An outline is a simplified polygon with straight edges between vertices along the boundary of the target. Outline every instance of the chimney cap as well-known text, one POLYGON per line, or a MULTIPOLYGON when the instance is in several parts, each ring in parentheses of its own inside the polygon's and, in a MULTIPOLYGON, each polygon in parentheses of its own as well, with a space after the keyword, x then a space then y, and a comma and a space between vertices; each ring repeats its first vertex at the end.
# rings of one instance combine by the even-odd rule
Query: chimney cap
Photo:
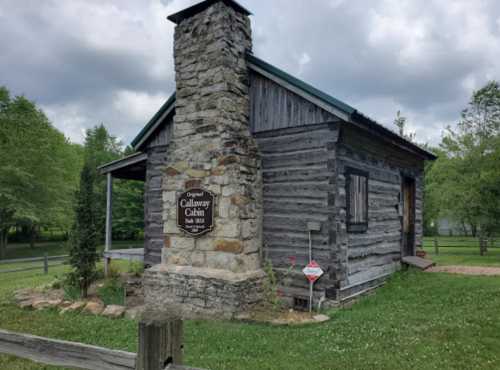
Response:
POLYGON ((179 24, 183 20, 191 17, 205 10, 214 4, 218 2, 222 2, 228 6, 243 14, 248 16, 253 14, 237 2, 233 0, 205 0, 183 10, 171 15, 166 18, 174 23, 179 24))

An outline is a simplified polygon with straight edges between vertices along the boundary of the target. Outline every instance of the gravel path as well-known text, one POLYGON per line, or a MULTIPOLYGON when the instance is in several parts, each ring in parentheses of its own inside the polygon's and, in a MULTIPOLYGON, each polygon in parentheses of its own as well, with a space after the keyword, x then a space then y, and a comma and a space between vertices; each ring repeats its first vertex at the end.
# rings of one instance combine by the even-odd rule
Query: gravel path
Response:
POLYGON ((428 272, 442 272, 447 273, 468 275, 489 276, 500 276, 500 267, 482 267, 476 266, 478 267, 472 266, 436 266, 430 268, 425 271, 428 272))

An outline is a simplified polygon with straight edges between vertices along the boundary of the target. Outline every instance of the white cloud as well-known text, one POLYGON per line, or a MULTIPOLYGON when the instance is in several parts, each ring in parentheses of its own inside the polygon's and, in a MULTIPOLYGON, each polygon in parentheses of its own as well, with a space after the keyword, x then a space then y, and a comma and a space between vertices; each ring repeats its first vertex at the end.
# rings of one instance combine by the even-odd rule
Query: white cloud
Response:
POLYGON ((122 114, 127 116, 136 121, 146 121, 155 114, 168 98, 167 96, 160 94, 151 95, 147 93, 123 90, 116 92, 112 107, 122 114))
POLYGON ((70 104, 63 106, 42 106, 43 110, 51 122, 73 142, 78 143, 83 143, 85 137, 85 133, 87 125, 87 118, 84 111, 83 113, 78 104, 70 104))

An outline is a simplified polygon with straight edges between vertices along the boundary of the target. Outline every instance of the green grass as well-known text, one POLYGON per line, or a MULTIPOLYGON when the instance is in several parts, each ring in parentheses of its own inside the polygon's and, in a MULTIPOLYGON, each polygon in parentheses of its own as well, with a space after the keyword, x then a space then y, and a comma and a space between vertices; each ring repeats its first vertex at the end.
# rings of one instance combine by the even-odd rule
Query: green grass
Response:
MULTIPOLYGON (((217 370, 293 370, 316 369, 320 370, 353 369, 500 369, 500 278, 421 273, 410 271, 395 276, 373 296, 366 298, 351 308, 328 312, 333 318, 326 324, 301 327, 278 327, 230 322, 187 322, 185 329, 186 364, 217 370)), ((53 277, 35 274, 19 273, 0 280, 0 328, 61 339, 76 341, 129 351, 136 351, 136 322, 124 320, 110 320, 99 317, 70 315, 61 316, 55 311, 27 311, 16 308, 10 301, 11 292, 17 288, 38 285, 49 282, 53 277)), ((10 357, 0 356, 0 369, 55 369, 10 357)))
POLYGON ((485 266, 500 267, 500 247, 498 241, 496 242, 495 247, 489 248, 485 256, 480 256, 479 247, 477 239, 462 237, 439 237, 438 242, 440 246, 439 251, 439 255, 435 255, 434 241, 433 243, 434 238, 424 238, 424 250, 428 252, 431 259, 439 265, 456 265, 479 266, 485 266))

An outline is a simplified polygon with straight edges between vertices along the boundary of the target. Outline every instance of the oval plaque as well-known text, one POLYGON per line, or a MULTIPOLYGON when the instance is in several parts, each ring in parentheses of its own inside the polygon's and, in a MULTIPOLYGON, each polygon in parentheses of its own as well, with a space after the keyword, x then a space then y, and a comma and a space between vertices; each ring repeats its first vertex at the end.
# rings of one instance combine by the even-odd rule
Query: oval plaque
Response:
POLYGON ((214 224, 214 211, 215 195, 208 191, 201 189, 190 189, 179 196, 177 200, 177 223, 178 227, 189 235, 194 237, 203 235, 213 230, 214 224))

